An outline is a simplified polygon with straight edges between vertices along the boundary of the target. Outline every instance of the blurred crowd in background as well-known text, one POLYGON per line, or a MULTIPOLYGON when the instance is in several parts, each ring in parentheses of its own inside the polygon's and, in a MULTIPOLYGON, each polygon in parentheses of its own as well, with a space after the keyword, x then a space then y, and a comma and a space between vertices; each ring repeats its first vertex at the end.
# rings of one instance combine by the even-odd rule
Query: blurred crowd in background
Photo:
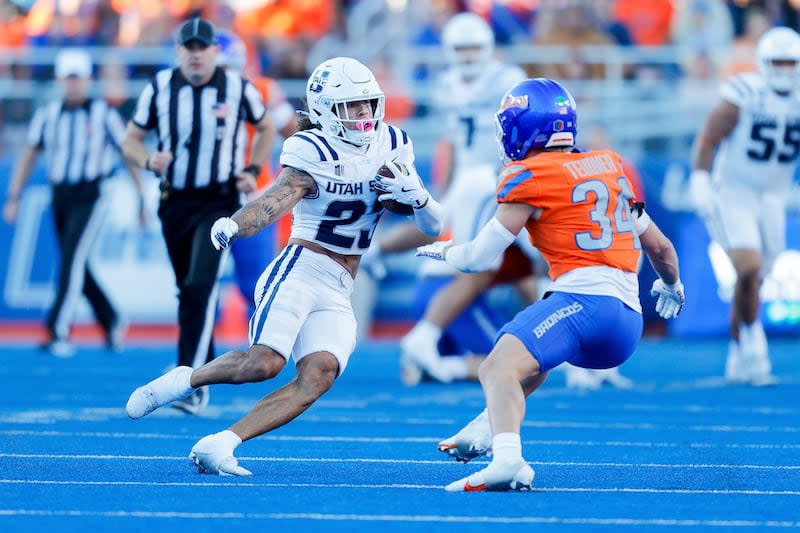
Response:
MULTIPOLYGON (((320 60, 354 44, 373 56, 370 63, 383 78, 392 78, 392 61, 402 50, 437 45, 444 23, 456 12, 471 10, 484 17, 494 28, 498 46, 678 46, 681 52, 673 65, 627 65, 624 74, 627 79, 660 76, 716 77, 752 67, 752 51, 759 36, 770 26, 782 24, 797 28, 799 0, 265 0, 0 0, 0 48, 15 49, 74 46, 155 47, 173 45, 175 28, 184 20, 197 14, 241 36, 248 48, 250 72, 285 79, 304 79, 320 60), (389 50, 379 50, 386 27, 402 26, 403 43, 394 35, 389 50), (355 26, 353 18, 365 20, 365 35, 349 35, 355 26)), ((577 48, 566 61, 526 65, 530 73, 564 80, 605 78, 604 64, 589 62, 577 48)), ((0 77, 18 80, 51 80, 52 66, 15 63, 9 55, 0 66, 0 77)), ((145 79, 163 64, 118 65, 107 61, 97 74, 102 79, 145 79)), ((421 112, 410 102, 397 102, 390 119, 421 112)), ((430 75, 425 68, 416 68, 411 78, 399 80, 407 84, 430 75)))
MULTIPOLYGON (((443 126, 433 111, 433 80, 447 64, 440 45, 442 29, 455 14, 469 10, 483 17, 494 29, 499 59, 521 65, 529 75, 555 78, 568 86, 581 108, 581 133, 577 141, 585 147, 612 147, 632 163, 631 170, 641 174, 649 209, 675 234, 687 225, 675 215, 692 211, 684 200, 690 144, 718 95, 719 81, 733 74, 754 69, 756 41, 770 28, 779 25, 800 29, 800 0, 0 0, 0 168, 10 168, 24 145, 33 110, 58 94, 53 78, 53 59, 63 47, 87 47, 94 61, 94 96, 103 96, 128 119, 146 82, 158 69, 176 65, 175 33, 182 22, 196 15, 213 21, 219 31, 235 33, 247 44, 246 77, 268 76, 277 79, 296 109, 304 109, 305 83, 312 69, 326 58, 343 55, 357 58, 372 69, 386 95, 386 120, 407 130, 413 139, 421 174, 436 183, 445 154, 439 149, 443 126)), ((120 217, 104 244, 110 262, 121 243, 127 243, 129 264, 149 265, 148 247, 139 244, 138 230, 120 217)), ((412 258, 392 266, 413 283, 412 258)), ((386 309, 405 298, 383 285, 386 309)), ((800 210, 800 186, 789 204, 800 210)), ((153 206, 157 200, 155 180, 146 181, 153 191, 153 206)), ((697 263, 707 268, 708 260, 702 250, 697 263)), ((800 324, 800 305, 793 320, 800 324)), ((160 237, 151 231, 143 239, 160 237)), ((27 308, 39 305, 25 300, 27 308)), ((37 302, 47 302, 44 292, 37 302)), ((692 242, 688 248, 705 246, 692 242)), ((686 232, 696 237, 697 229, 686 232)))

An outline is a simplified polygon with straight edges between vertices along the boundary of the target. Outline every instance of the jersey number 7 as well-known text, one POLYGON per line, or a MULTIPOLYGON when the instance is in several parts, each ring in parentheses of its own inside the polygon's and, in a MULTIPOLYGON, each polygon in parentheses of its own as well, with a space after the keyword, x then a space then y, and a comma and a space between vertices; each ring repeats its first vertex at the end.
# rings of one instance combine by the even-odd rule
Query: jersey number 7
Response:
POLYGON ((612 246, 614 235, 629 233, 633 236, 634 249, 641 249, 641 243, 633 222, 629 201, 634 198, 626 177, 618 177, 617 182, 621 190, 617 195, 615 207, 613 213, 609 213, 611 193, 606 183, 600 180, 589 180, 578 184, 572 191, 572 203, 584 203, 590 199, 590 195, 594 197, 594 208, 590 213, 591 221, 600 227, 600 235, 596 237, 592 236, 594 232, 580 232, 575 235, 575 241, 578 247, 583 250, 605 250, 612 246))

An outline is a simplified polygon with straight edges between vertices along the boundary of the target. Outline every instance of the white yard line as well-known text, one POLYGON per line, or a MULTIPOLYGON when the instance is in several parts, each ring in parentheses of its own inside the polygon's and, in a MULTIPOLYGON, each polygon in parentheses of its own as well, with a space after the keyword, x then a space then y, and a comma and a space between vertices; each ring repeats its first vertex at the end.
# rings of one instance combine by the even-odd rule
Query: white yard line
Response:
MULTIPOLYGON (((611 447, 658 448, 693 448, 760 449, 770 450, 777 449, 800 449, 800 443, 777 444, 773 443, 745 443, 689 442, 606 440, 607 441, 563 439, 535 439, 522 441, 524 445, 539 446, 611 447)), ((14 436, 74 438, 157 440, 177 440, 196 441, 205 435, 200 434, 183 434, 132 432, 103 432, 36 430, 0 430, 0 435, 14 436)), ((419 443, 423 444, 438 443, 442 436, 418 437, 372 437, 312 435, 308 436, 276 435, 261 435, 259 441, 288 442, 310 442, 373 443, 377 444, 388 443, 419 443)))
POLYGON ((78 517, 129 518, 166 518, 207 520, 212 519, 285 520, 336 521, 380 522, 403 522, 418 523, 422 522, 445 523, 553 524, 576 525, 649 526, 718 527, 751 527, 796 528, 800 522, 788 521, 727 520, 703 520, 656 518, 644 519, 588 517, 572 518, 550 516, 536 517, 529 516, 517 517, 435 515, 382 515, 348 514, 294 513, 241 513, 235 512, 209 513, 130 511, 35 510, 29 509, 0 509, 0 516, 78 517))
MULTIPOLYGON (((54 485, 77 486, 133 486, 156 487, 250 487, 277 488, 320 488, 343 489, 402 489, 425 490, 442 490, 444 486, 436 485, 406 484, 377 484, 339 483, 280 483, 239 481, 228 483, 222 482, 222 478, 211 477, 221 481, 199 482, 115 481, 81 481, 25 479, 0 479, 0 485, 54 485)), ((737 495, 760 496, 800 496, 800 491, 790 490, 721 489, 672 489, 638 488, 627 487, 623 488, 552 487, 537 487, 533 491, 542 492, 588 493, 629 493, 652 494, 697 495, 737 495)))
MULTIPOLYGON (((774 465, 682 463, 639 463, 556 461, 528 461, 532 465, 555 466, 607 467, 629 468, 678 469, 739 469, 762 470, 800 470, 800 465, 774 465)), ((254 457, 240 456, 240 461, 269 462, 303 462, 388 464, 450 465, 460 465, 456 461, 376 458, 309 457, 254 457)), ((188 461, 186 457, 180 456, 115 455, 111 454, 32 454, 0 453, 0 458, 13 459, 89 460, 134 461, 164 460, 169 461, 188 461)), ((478 464, 486 461, 474 461, 478 464)))

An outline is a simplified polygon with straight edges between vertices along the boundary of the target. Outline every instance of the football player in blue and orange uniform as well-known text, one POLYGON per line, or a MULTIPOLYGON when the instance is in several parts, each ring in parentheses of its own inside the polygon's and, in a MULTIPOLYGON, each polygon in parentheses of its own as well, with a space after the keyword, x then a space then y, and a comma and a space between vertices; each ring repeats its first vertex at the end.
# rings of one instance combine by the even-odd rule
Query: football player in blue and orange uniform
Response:
POLYGON ((462 272, 482 272, 499 257, 525 227, 532 243, 546 258, 552 283, 544 297, 523 310, 499 331, 494 347, 480 368, 479 375, 488 407, 456 435, 439 443, 439 450, 465 461, 493 450, 493 459, 485 469, 447 485, 447 491, 522 490, 531 488, 534 472, 521 455, 520 428, 525 411, 525 398, 544 382, 550 370, 564 362, 585 368, 610 368, 627 361, 639 342, 643 327, 636 266, 643 248, 659 276, 650 292, 658 297, 656 309, 663 318, 673 318, 680 312, 684 299, 675 248, 635 200, 630 183, 622 169, 620 155, 608 150, 581 152, 574 151, 577 123, 576 104, 571 94, 555 81, 540 78, 526 80, 514 86, 505 96, 497 113, 498 141, 507 164, 501 172, 497 192, 498 209, 494 217, 471 242, 457 245, 439 242, 419 248, 418 254, 443 260, 462 272))

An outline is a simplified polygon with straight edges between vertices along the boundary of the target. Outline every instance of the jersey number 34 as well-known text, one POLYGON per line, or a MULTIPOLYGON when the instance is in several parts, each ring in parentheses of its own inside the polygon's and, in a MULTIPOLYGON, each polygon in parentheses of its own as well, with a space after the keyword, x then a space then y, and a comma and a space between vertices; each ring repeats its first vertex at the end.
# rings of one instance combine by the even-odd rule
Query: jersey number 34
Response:
POLYGON ((590 195, 594 197, 594 208, 590 213, 591 221, 599 226, 601 234, 595 238, 593 231, 576 233, 575 240, 578 247, 583 250, 604 250, 611 247, 615 233, 618 235, 628 233, 632 235, 635 250, 641 248, 640 240, 632 219, 632 214, 628 202, 633 199, 633 194, 625 177, 618 177, 617 182, 621 189, 616 198, 616 205, 612 213, 609 212, 611 192, 606 183, 600 180, 591 180, 579 183, 572 191, 572 203, 582 203, 590 200, 590 195))

